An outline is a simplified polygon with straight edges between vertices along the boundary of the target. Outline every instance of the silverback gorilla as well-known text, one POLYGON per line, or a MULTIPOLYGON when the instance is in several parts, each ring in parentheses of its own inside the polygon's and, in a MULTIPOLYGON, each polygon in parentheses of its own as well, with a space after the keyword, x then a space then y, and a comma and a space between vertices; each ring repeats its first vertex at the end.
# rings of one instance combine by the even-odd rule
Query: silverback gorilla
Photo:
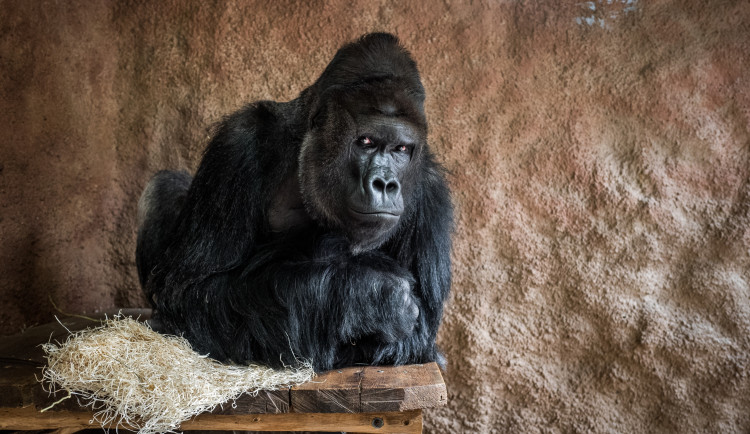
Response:
POLYGON ((223 119, 210 142, 194 178, 184 172, 161 171, 152 178, 139 201, 139 226, 136 257, 140 282, 154 308, 161 331, 184 336, 200 352, 222 361, 263 363, 271 366, 296 365, 297 357, 311 360, 316 372, 354 364, 401 364, 444 360, 434 344, 451 278, 452 207, 443 172, 426 143, 425 94, 415 62, 393 34, 375 33, 342 47, 316 82, 290 102, 258 101, 223 119))

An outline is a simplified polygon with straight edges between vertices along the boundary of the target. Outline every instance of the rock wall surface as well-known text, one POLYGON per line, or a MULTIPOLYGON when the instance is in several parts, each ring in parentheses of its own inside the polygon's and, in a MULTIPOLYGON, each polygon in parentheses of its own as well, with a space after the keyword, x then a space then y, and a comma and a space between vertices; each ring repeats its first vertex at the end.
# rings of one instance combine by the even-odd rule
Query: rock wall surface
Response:
POLYGON ((339 45, 371 30, 397 33, 419 62, 426 88, 431 143, 450 172, 457 213, 453 293, 439 338, 450 362, 445 376, 450 393, 448 407, 426 413, 427 432, 750 432, 750 15, 750 3, 743 1, 472 1, 188 2, 183 1, 61 2, 0 0, 0 301, 0 332, 7 334, 52 318, 54 301, 63 311, 95 311, 114 306, 143 306, 133 260, 136 200, 148 177, 162 167, 195 169, 213 123, 247 102, 260 99, 290 100, 317 77, 339 45))

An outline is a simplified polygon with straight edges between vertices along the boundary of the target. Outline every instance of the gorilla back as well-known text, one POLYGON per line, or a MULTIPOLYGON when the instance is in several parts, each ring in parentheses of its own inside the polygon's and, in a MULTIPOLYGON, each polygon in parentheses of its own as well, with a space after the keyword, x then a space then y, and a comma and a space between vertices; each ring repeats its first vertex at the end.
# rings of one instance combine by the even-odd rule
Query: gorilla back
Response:
POLYGON ((340 49, 317 81, 290 102, 256 101, 224 119, 210 142, 192 182, 186 173, 160 172, 149 182, 139 203, 139 231, 136 256, 140 280, 165 332, 184 335, 198 351, 220 360, 241 363, 257 362, 275 366, 296 364, 296 357, 310 359, 317 371, 354 364, 404 364, 443 360, 434 343, 451 280, 450 263, 452 207, 443 171, 428 147, 423 88, 415 62, 394 36, 380 33, 366 35, 340 49))

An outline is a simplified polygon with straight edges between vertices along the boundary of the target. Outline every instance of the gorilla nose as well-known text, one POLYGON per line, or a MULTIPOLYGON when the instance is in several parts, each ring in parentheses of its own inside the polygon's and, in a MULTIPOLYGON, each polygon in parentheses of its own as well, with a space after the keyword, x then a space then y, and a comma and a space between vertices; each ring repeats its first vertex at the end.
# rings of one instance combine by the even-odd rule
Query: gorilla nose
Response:
POLYGON ((387 179, 383 177, 377 176, 371 181, 371 186, 374 192, 380 194, 386 193, 384 194, 390 195, 398 193, 400 186, 398 182, 395 178, 387 179))
POLYGON ((384 173, 380 173, 372 174, 369 178, 366 186, 371 198, 381 205, 395 205, 393 202, 397 199, 400 193, 400 185, 397 179, 389 173, 384 173))

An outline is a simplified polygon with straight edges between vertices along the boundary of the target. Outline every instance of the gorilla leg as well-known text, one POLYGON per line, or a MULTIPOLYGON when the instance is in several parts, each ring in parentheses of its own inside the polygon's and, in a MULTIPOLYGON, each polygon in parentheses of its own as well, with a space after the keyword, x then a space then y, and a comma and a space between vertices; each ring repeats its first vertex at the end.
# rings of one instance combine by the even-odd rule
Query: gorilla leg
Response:
POLYGON ((136 252, 136 262, 141 286, 145 288, 150 274, 164 251, 168 239, 182 207, 192 179, 191 175, 184 171, 160 171, 154 175, 145 188, 138 203, 138 234, 136 252))

